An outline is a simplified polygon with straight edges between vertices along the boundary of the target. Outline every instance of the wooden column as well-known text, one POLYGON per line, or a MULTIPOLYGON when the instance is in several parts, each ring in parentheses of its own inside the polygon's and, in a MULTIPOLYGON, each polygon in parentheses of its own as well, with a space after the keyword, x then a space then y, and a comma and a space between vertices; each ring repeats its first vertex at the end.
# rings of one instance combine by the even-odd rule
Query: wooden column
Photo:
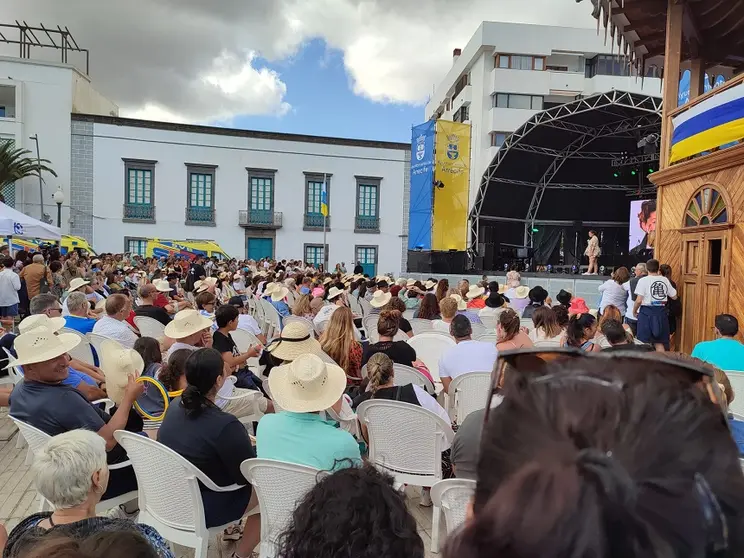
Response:
POLYGON ((672 129, 671 120, 668 116, 669 112, 675 109, 678 104, 681 58, 684 5, 676 0, 668 0, 666 34, 666 43, 664 69, 663 96, 663 113, 660 164, 660 169, 663 170, 669 166, 670 149, 672 129))
POLYGON ((700 58, 691 59, 690 80, 690 102, 705 92, 704 86, 705 76, 705 71, 704 60, 700 58))

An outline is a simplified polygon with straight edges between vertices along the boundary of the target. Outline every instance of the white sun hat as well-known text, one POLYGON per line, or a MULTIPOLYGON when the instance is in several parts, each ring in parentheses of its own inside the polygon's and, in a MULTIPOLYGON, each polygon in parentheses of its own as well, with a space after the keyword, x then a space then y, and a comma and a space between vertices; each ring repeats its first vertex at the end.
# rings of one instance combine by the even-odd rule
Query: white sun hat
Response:
POLYGON ((197 292, 203 292, 216 285, 218 279, 214 277, 205 278, 197 288, 197 292))
POLYGON ((528 297, 529 291, 529 287, 525 286, 520 286, 515 289, 515 294, 517 299, 524 299, 528 297))
POLYGON ((409 278, 406 282, 406 287, 409 288, 413 287, 415 285, 416 281, 415 279, 411 278, 409 278))
POLYGON ((56 358, 67 353, 79 344, 81 340, 79 336, 71 333, 64 333, 57 335, 47 327, 38 327, 16 337, 14 341, 14 348, 17 354, 16 358, 11 357, 5 369, 15 366, 45 362, 56 358))
POLYGON ((277 285, 271 293, 271 301, 277 302, 281 301, 288 296, 289 290, 288 288, 282 285, 277 285))
POLYGON ((320 344, 314 337, 313 332, 309 331, 305 324, 298 322, 288 322, 282 330, 280 335, 280 339, 276 340, 265 349, 274 356, 285 361, 292 361, 304 354, 318 354, 322 352, 320 344))
POLYGON ((172 289, 168 281, 166 280, 154 280, 153 283, 157 291, 162 292, 168 292, 172 291, 172 289))
POLYGON ((65 326, 66 320, 62 317, 56 317, 52 318, 45 314, 35 314, 27 317, 19 323, 18 328, 20 333, 23 334, 39 327, 44 327, 55 333, 60 329, 65 326))
POLYGON ((164 332, 166 336, 172 339, 181 339, 187 337, 212 326, 213 321, 200 314, 197 310, 191 309, 186 309, 178 312, 170 323, 165 328, 164 332))
POLYGON ((72 292, 86 285, 90 285, 90 282, 85 280, 81 278, 75 278, 71 280, 68 290, 68 292, 72 292))
POLYGON ((428 280, 424 285, 427 290, 430 290, 434 288, 437 284, 438 283, 430 280, 428 280))
POLYGON ((462 296, 455 294, 450 295, 450 297, 454 299, 457 303, 459 311, 467 309, 467 305, 466 301, 462 298, 462 296))
POLYGON ((138 352, 133 349, 127 349, 117 342, 112 340, 106 340, 101 343, 101 368, 105 375, 107 396, 118 405, 122 401, 129 377, 138 378, 144 369, 144 361, 138 352))
POLYGON ((481 296, 485 293, 485 288, 481 287, 477 285, 472 285, 466 295, 468 300, 473 300, 481 296))
POLYGON ((385 293, 381 290, 377 290, 373 295, 370 301, 370 305, 375 308, 380 308, 384 306, 389 303, 392 297, 392 293, 385 293))
POLYGON ((329 301, 344 293, 344 292, 345 291, 334 286, 329 289, 329 290, 327 298, 329 301))
POLYGON ((265 284, 262 296, 270 296, 278 286, 276 283, 273 282, 265 284))
POLYGON ((273 368, 269 377, 269 386, 273 397, 281 408, 291 412, 306 413, 326 410, 336 403, 342 395, 346 387, 346 375, 343 369, 336 365, 324 362, 320 357, 312 354, 306 354, 299 357, 291 363, 273 368))

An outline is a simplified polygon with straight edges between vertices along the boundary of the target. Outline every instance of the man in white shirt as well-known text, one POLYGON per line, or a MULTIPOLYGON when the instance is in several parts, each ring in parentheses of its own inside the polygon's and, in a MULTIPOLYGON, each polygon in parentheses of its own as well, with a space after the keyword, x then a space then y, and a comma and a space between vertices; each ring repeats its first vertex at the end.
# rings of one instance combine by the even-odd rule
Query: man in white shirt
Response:
POLYGON ((315 326, 322 322, 328 321, 335 310, 342 306, 347 306, 346 296, 343 290, 336 288, 338 287, 332 286, 328 292, 327 301, 331 303, 323 306, 319 311, 313 320, 315 326))
POLYGON ((138 337, 125 321, 129 315, 131 310, 131 300, 123 294, 113 294, 106 299, 105 308, 106 315, 99 319, 93 329, 93 333, 97 334, 116 341, 126 348, 132 349, 138 337))
POLYGON ((634 336, 637 334, 637 320, 634 315, 634 303, 636 299, 635 292, 637 284, 641 277, 647 276, 646 263, 640 263, 635 266, 635 277, 623 284, 623 288, 627 293, 626 310, 624 323, 630 326, 634 336))
POLYGON ((644 343, 653 344, 658 352, 669 350, 669 322, 666 307, 668 300, 677 298, 677 292, 666 277, 662 276, 659 271, 659 260, 652 259, 647 262, 646 267, 648 275, 639 280, 635 289, 636 299, 634 305, 634 316, 638 318, 637 338, 644 343))
POLYGON ((3 270, 0 273, 0 319, 5 325, 7 330, 13 323, 13 318, 18 315, 18 309, 19 299, 18 292, 21 287, 20 276, 13 271, 14 260, 8 256, 2 259, 3 270))
POLYGON ((255 335, 262 344, 266 345, 266 339, 255 318, 248 314, 244 302, 240 296, 230 297, 228 304, 236 307, 239 311, 238 322, 238 328, 249 332, 255 335))
POLYGON ((495 344, 472 340, 472 328, 470 320, 465 315, 458 315, 453 318, 450 327, 450 333, 455 339, 457 345, 449 349, 440 357, 439 366, 439 374, 445 392, 449 393, 449 386, 453 379, 468 372, 492 372, 497 358, 497 350, 495 344))

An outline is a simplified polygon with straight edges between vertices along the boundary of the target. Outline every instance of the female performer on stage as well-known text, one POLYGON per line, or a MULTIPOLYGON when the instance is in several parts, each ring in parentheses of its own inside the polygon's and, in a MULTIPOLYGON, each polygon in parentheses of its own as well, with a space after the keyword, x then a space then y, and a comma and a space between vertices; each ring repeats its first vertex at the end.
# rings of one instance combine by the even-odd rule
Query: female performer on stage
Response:
POLYGON ((589 264, 588 271, 584 275, 598 275, 598 258, 601 252, 599 245, 599 239, 595 231, 591 230, 589 232, 589 238, 588 245, 585 251, 584 255, 589 258, 589 264))

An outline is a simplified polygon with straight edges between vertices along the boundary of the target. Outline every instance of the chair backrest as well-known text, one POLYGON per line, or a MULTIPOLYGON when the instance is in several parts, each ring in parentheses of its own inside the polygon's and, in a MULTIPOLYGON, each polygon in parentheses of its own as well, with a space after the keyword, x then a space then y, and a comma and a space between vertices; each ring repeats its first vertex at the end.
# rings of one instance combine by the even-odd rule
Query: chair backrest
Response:
POLYGON ((738 371, 725 371, 725 372, 734 391, 735 395, 734 400, 729 403, 729 411, 737 414, 744 415, 744 372, 738 371))
POLYGON ((402 316, 409 321, 414 318, 415 313, 415 309, 408 309, 403 312, 402 316))
MULTIPOLYGON (((357 415, 361 423, 367 427, 369 443, 369 460, 377 466, 388 471, 402 482, 410 476, 425 477, 438 480, 442 479, 441 462, 441 453, 455 436, 450 424, 435 413, 419 406, 403 402, 373 399, 361 403, 357 409, 357 415)), ((410 483, 419 486, 432 486, 429 484, 410 483)), ((428 480, 421 478, 421 483, 428 480)))
POLYGON ((350 308, 353 314, 357 316, 362 317, 364 314, 363 310, 356 296, 349 295, 348 298, 350 308))
POLYGON ((373 309, 369 301, 364 298, 359 298, 358 301, 361 307, 364 316, 369 316, 372 312, 373 309))
POLYGON ((278 336, 281 330, 281 319, 275 307, 268 301, 264 299, 260 299, 260 304, 263 310, 265 323, 267 327, 266 331, 267 339, 278 336))
POLYGON ((95 365, 93 350, 87 338, 83 334, 76 330, 69 328, 61 328, 59 333, 66 333, 75 335, 80 338, 80 343, 67 353, 71 356, 71 357, 91 365, 95 365))
POLYGON ((431 498, 434 505, 443 509, 445 518, 447 533, 452 533, 465 522, 468 505, 473 496, 476 486, 476 481, 467 479, 445 479, 434 484, 431 489, 431 498))
POLYGON ((432 320, 428 320, 419 318, 413 318, 409 320, 412 327, 415 336, 416 335, 434 330, 432 320))
MULTIPOLYGON (((472 334, 472 339, 476 339, 481 336, 490 333, 484 325, 476 323, 471 322, 472 334)), ((490 332, 494 332, 496 330, 491 330, 490 332)))
POLYGON ((291 288, 290 288, 288 292, 287 299, 287 303, 290 308, 293 308, 295 304, 297 299, 297 295, 295 291, 291 288))
POLYGON ((530 330, 534 329, 534 323, 532 319, 533 318, 521 318, 520 321, 520 327, 524 327, 530 330))
POLYGON ((476 338, 476 340, 489 343, 496 344, 498 340, 498 337, 496 333, 487 333, 485 334, 480 336, 476 338))
POLYGON ((250 348, 252 346, 260 344, 260 342, 254 334, 246 330, 240 329, 229 332, 238 349, 242 353, 247 352, 250 348))
MULTIPOLYGON (((11 383, 14 385, 22 381, 23 379, 23 373, 21 367, 13 366, 7 369, 9 382, 0 382, 1 383, 11 383)), ((8 358, 11 359, 15 358, 12 354, 7 348, 3 347, 3 350, 8 358)))
POLYGON ((314 331, 318 338, 321 336, 329 324, 330 318, 329 319, 323 320, 317 322, 313 322, 314 331))
POLYGON ((400 364, 394 362, 394 385, 401 386, 412 384, 417 385, 423 388, 429 393, 433 395, 435 394, 435 389, 433 383, 423 374, 415 368, 400 364))
POLYGON ((379 320, 379 314, 372 314, 366 316, 363 320, 363 325, 370 343, 377 343, 379 340, 379 335, 377 329, 377 324, 379 320))
POLYGON ((156 339, 160 339, 166 336, 164 332, 165 327, 162 323, 155 319, 147 316, 135 316, 134 322, 143 337, 150 337, 156 339))
POLYGON ((469 413, 485 408, 488 403, 490 392, 491 372, 471 372, 463 374, 454 378, 449 387, 449 398, 454 397, 454 404, 449 407, 455 410, 457 424, 461 425, 469 413))
POLYGON ((448 336, 438 334, 431 332, 416 335, 407 341, 416 351, 417 358, 425 364, 435 381, 439 380, 438 366, 440 357, 450 348, 456 345, 455 340, 448 336))
POLYGON ((311 467, 273 460, 256 458, 243 461, 240 467, 241 473, 254 488, 259 502, 261 519, 261 556, 275 556, 278 536, 288 527, 292 515, 298 504, 315 485, 323 473, 311 467))
POLYGON ((288 316, 283 318, 283 322, 285 326, 289 323, 301 323, 306 329, 310 333, 316 329, 312 321, 306 318, 299 316, 288 316))
POLYGON ((31 451, 35 455, 42 449, 51 438, 52 437, 48 434, 31 425, 12 416, 8 416, 16 425, 21 434, 28 444, 31 451))
POLYGON ((483 325, 487 331, 495 331, 498 320, 498 316, 490 314, 486 314, 482 315, 479 314, 479 316, 483 325))
POLYGON ((116 343, 121 349, 125 348, 117 341, 92 332, 87 334, 87 337, 98 355, 102 355, 102 343, 105 341, 110 341, 116 343))
POLYGON ((197 470, 191 463, 171 449, 145 436, 119 430, 114 435, 116 440, 126 451, 137 478, 139 509, 156 520, 172 528, 195 532, 206 532, 203 505, 199 487, 197 470))
POLYGON ((401 330, 398 330, 394 336, 392 341, 402 341, 407 342, 410 338, 406 333, 401 330))
POLYGON ((552 348, 561 347, 561 343, 560 339, 556 340, 552 339, 548 339, 546 340, 542 340, 534 342, 534 348, 552 348))

